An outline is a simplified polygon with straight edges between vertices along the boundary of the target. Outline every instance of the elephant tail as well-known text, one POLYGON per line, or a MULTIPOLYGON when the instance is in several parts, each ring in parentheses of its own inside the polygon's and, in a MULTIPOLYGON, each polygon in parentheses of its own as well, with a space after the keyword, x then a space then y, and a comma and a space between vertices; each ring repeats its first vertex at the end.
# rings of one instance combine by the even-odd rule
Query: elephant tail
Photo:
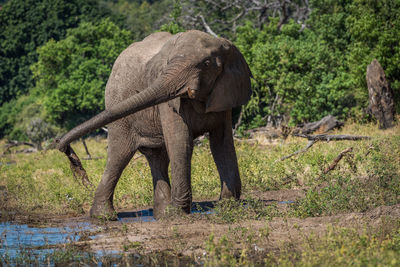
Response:
POLYGON ((80 160, 78 156, 69 144, 68 144, 64 152, 65 154, 68 158, 70 162, 70 167, 72 172, 75 179, 79 181, 79 177, 80 178, 82 183, 87 189, 94 190, 94 186, 90 181, 87 174, 86 170, 84 169, 80 160))

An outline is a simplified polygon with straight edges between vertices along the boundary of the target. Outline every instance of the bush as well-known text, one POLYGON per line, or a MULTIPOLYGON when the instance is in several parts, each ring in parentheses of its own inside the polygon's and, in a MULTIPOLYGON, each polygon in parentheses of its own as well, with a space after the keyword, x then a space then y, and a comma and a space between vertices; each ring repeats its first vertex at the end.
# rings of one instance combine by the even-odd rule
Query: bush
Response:
POLYGON ((119 53, 132 42, 131 35, 128 31, 122 30, 108 19, 106 19, 96 24, 85 22, 80 24, 78 28, 68 30, 67 37, 59 41, 51 40, 42 47, 38 49, 39 61, 31 67, 36 83, 36 92, 43 101, 45 111, 50 121, 62 127, 69 129, 104 109, 104 89, 113 64, 119 53))
POLYGON ((253 84, 253 97, 245 108, 245 123, 251 127, 262 126, 259 124, 265 124, 265 116, 271 115, 277 118, 290 118, 290 124, 318 120, 329 114, 344 118, 353 105, 349 96, 349 86, 346 73, 341 71, 341 63, 343 56, 330 48, 327 44, 312 31, 308 29, 301 30, 301 26, 292 21, 282 27, 282 31, 278 31, 278 20, 274 19, 264 30, 257 30, 250 24, 238 29, 238 33, 236 43, 246 58, 254 77, 253 84))

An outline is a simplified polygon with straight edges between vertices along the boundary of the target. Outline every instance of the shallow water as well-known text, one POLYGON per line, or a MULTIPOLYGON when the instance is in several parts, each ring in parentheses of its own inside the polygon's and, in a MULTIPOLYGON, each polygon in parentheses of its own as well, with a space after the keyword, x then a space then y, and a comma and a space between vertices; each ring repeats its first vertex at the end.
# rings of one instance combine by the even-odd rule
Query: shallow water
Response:
MULTIPOLYGON (((101 228, 88 222, 68 224, 62 227, 33 227, 26 224, 16 224, 9 222, 0 222, 0 265, 11 260, 11 262, 22 255, 29 258, 34 258, 43 263, 47 255, 54 253, 57 249, 50 246, 55 245, 66 244, 79 241, 84 232, 95 232, 101 228)), ((118 219, 121 223, 132 222, 151 222, 155 221, 153 214, 153 209, 147 209, 134 212, 122 212, 118 214, 118 219)), ((213 214, 216 202, 201 202, 193 203, 191 213, 213 214)), ((94 254, 98 258, 106 255, 116 257, 120 257, 117 251, 99 251, 94 254)), ((294 203, 294 201, 280 201, 276 204, 289 204, 294 203)), ((88 238, 95 239, 96 235, 93 234, 88 238)), ((243 203, 245 207, 247 203, 243 203)))
POLYGON ((53 251, 53 249, 45 249, 39 248, 44 246, 61 244, 75 242, 79 240, 80 236, 80 232, 93 229, 89 223, 77 223, 73 225, 62 227, 31 227, 25 224, 15 224, 8 222, 2 222, 0 225, 0 255, 3 257, 7 256, 10 258, 14 258, 19 255, 23 251, 30 250, 31 254, 38 254, 49 253, 53 251))
MULTIPOLYGON (((157 220, 153 217, 153 209, 149 208, 151 209, 147 209, 134 212, 124 212, 118 213, 118 221, 125 222, 153 222, 157 220)), ((191 210, 191 214, 192 213, 211 214, 214 213, 213 209, 215 206, 215 202, 211 201, 207 201, 205 202, 197 202, 193 203, 191 210)))

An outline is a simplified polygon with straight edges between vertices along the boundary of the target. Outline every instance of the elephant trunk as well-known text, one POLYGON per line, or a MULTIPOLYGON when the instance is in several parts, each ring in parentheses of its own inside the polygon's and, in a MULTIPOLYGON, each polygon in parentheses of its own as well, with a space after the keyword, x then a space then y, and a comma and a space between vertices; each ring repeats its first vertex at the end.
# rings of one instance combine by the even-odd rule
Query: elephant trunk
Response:
POLYGON ((71 130, 58 141, 57 147, 60 151, 65 152, 69 144, 73 141, 91 132, 112 122, 139 111, 151 106, 165 102, 179 96, 179 95, 170 92, 166 86, 161 86, 162 82, 155 82, 153 85, 142 91, 117 104, 110 108, 105 110, 87 121, 79 125, 71 130))

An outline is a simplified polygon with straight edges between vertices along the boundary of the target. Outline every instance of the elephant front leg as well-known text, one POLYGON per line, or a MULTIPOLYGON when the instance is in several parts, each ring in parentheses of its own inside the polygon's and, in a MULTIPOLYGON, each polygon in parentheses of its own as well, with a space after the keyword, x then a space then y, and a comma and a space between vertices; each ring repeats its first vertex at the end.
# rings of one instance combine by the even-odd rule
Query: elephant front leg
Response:
POLYGON ((191 130, 180 114, 179 114, 171 107, 166 103, 160 105, 160 114, 164 137, 167 150, 170 161, 171 171, 171 201, 172 205, 181 209, 186 213, 190 213, 191 209, 192 196, 191 183, 191 160, 193 148, 193 140, 191 130))
POLYGON ((220 199, 233 197, 239 200, 241 192, 241 183, 238 166, 236 154, 234 146, 232 131, 231 116, 231 111, 226 112, 226 116, 224 120, 219 127, 210 132, 210 145, 213 156, 220 176, 221 184, 221 190, 220 199))

